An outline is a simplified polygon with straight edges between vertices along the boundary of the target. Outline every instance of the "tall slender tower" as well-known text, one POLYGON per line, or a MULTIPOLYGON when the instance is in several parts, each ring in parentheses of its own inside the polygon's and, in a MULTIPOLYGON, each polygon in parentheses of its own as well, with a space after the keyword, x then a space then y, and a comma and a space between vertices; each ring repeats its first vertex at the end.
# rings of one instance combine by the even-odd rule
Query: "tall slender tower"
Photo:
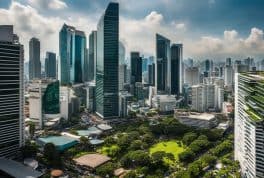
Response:
POLYGON ((51 52, 46 52, 45 64, 45 68, 46 78, 49 78, 56 79, 56 54, 51 52))
POLYGON ((110 3, 101 18, 98 24, 97 29, 97 53, 96 76, 96 113, 101 117, 105 119, 109 119, 113 118, 118 117, 119 113, 118 106, 118 91, 119 91, 118 87, 119 81, 118 83, 119 74, 118 76, 119 56, 119 3, 110 3))
POLYGON ((88 81, 92 81, 95 80, 96 63, 97 44, 97 31, 92 31, 90 35, 89 36, 89 54, 88 71, 88 81))
POLYGON ((142 58, 140 56, 139 52, 131 52, 131 66, 130 64, 131 70, 131 84, 135 85, 136 82, 142 82, 142 58))
POLYGON ((24 53, 23 46, 19 42, 18 38, 13 32, 13 26, 7 25, 1 25, 0 28, 0 86, 0 157, 14 157, 18 154, 19 149, 24 143, 24 119, 23 115, 24 109, 24 85, 23 87, 24 79, 23 75, 24 57, 24 53))
POLYGON ((164 37, 159 34, 156 34, 156 57, 155 66, 156 70, 155 75, 155 81, 156 89, 158 93, 168 93, 170 92, 169 89, 171 85, 170 72, 171 61, 170 58, 170 40, 164 37))
POLYGON ((30 80, 34 79, 38 79, 41 78, 41 70, 40 53, 40 40, 34 37, 30 39, 29 44, 29 78, 30 80))
POLYGON ((171 70, 170 76, 171 82, 171 86, 170 90, 171 94, 176 95, 180 95, 178 94, 182 93, 182 82, 183 84, 182 78, 183 80, 182 71, 182 57, 183 45, 181 44, 173 44, 171 47, 171 70))

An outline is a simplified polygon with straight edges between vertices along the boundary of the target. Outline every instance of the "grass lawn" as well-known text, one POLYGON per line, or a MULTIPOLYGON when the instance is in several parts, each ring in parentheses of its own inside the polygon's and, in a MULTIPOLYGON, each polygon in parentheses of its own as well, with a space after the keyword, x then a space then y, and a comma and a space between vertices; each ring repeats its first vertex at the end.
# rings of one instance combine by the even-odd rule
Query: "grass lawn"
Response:
POLYGON ((150 154, 151 154, 158 151, 163 151, 167 153, 172 153, 174 156, 175 160, 178 160, 178 155, 184 151, 185 151, 185 149, 183 145, 184 144, 181 144, 182 146, 179 145, 176 140, 172 140, 170 141, 166 141, 160 142, 154 145, 150 148, 150 154))

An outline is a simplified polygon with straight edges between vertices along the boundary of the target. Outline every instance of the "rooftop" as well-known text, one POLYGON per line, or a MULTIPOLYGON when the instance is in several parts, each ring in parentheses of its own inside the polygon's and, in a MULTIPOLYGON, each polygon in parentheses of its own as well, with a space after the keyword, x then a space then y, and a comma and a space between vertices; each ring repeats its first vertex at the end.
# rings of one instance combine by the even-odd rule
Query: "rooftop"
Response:
POLYGON ((99 154, 95 153, 96 154, 88 154, 75 159, 74 160, 77 164, 86 166, 94 169, 99 166, 109 161, 110 160, 111 160, 110 158, 104 155, 99 154))
POLYGON ((200 113, 202 114, 192 114, 188 116, 189 118, 196 119, 204 120, 208 120, 208 121, 215 118, 216 117, 212 114, 204 113, 200 113))
POLYGON ((100 124, 96 126, 98 127, 96 128, 98 128, 104 131, 110 130, 113 128, 109 125, 105 124, 100 124))
POLYGON ((90 127, 86 130, 77 130, 78 135, 81 136, 86 136, 95 135, 99 135, 103 132, 102 131, 98 129, 99 128, 92 126, 94 127, 90 127))
POLYGON ((3 158, 0 158, 0 170, 1 170, 6 173, 16 178, 36 178, 41 176, 42 174, 42 173, 37 171, 18 162, 11 160, 3 158))
POLYGON ((79 142, 76 139, 65 136, 47 136, 49 137, 38 138, 37 143, 42 146, 43 146, 47 143, 53 143, 56 147, 58 150, 62 151, 72 146, 73 146, 79 142))

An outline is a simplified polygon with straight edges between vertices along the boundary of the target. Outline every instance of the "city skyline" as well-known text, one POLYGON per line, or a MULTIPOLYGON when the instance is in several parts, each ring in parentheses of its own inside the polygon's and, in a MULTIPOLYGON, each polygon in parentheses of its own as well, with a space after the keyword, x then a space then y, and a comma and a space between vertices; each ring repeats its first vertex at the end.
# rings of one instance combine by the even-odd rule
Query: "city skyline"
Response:
MULTIPOLYGON (((151 2, 143 1, 132 4, 128 0, 117 1, 120 5, 120 41, 126 46, 126 57, 129 57, 130 51, 139 51, 146 56, 150 56, 155 54, 155 33, 160 33, 177 43, 184 43, 184 59, 188 58, 192 58, 200 60, 207 58, 218 60, 223 60, 228 57, 238 59, 245 58, 249 56, 258 59, 262 59, 261 55, 264 48, 263 31, 263 26, 260 21, 263 14, 260 8, 263 3, 257 0, 240 2, 234 1, 204 0, 198 3, 191 3, 188 1, 177 1, 163 0, 151 2), (197 13, 200 11, 204 13, 197 13)), ((0 3, 0 15, 7 18, 0 22, 14 24, 14 31, 21 37, 20 41, 25 47, 25 51, 28 51, 28 45, 26 45, 31 37, 39 38, 41 43, 41 62, 45 57, 46 50, 58 54, 59 49, 58 42, 59 30, 64 23, 71 25, 85 32, 86 38, 92 30, 96 30, 96 25, 104 8, 109 1, 90 2, 80 1, 74 3, 70 1, 52 0, 29 0, 11 1, 7 0, 0 3)), ((25 52, 25 61, 28 61, 28 54, 25 52)))

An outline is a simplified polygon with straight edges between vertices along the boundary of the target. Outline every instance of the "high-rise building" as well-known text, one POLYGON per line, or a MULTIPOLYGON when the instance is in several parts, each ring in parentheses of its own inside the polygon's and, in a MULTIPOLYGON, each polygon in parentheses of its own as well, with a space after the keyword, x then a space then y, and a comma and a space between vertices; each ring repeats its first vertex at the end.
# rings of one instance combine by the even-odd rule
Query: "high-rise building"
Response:
POLYGON ((157 92, 162 93, 169 92, 168 90, 170 87, 170 69, 170 61, 171 63, 170 56, 170 40, 166 38, 159 34, 156 34, 156 49, 155 74, 155 83, 157 92))
POLYGON ((0 64, 1 68, 0 73, 0 130, 0 157, 16 157, 20 147, 24 145, 24 81, 23 71, 24 61, 24 53, 23 46, 19 42, 18 38, 13 32, 13 26, 9 25, 0 25, 0 64))
POLYGON ((199 72, 199 68, 197 67, 189 67, 185 69, 185 79, 184 83, 190 85, 190 86, 194 85, 198 85, 200 82, 199 72))
POLYGON ((83 68, 83 80, 84 82, 88 82, 89 80, 88 81, 89 77, 89 49, 86 48, 85 51, 84 65, 83 68))
POLYGON ((142 58, 142 72, 146 72, 148 69, 148 58, 142 58))
POLYGON ((126 76, 126 67, 127 67, 125 63, 125 47, 122 42, 119 42, 119 91, 123 90, 124 89, 124 85, 126 81, 125 78, 126 80, 125 74, 126 76))
POLYGON ((231 58, 226 58, 225 66, 226 65, 227 66, 231 66, 232 65, 232 61, 231 58))
POLYGON ((74 83, 82 83, 84 78, 83 76, 84 72, 84 63, 86 55, 86 37, 84 32, 82 31, 76 30, 75 33, 75 46, 74 67, 75 67, 74 72, 74 83))
POLYGON ((211 60, 207 59, 205 61, 205 71, 209 72, 210 70, 210 61, 211 60))
POLYGON ((108 119, 120 116, 119 115, 119 111, 118 106, 119 98, 118 91, 119 93, 118 84, 119 84, 118 80, 119 76, 118 72, 119 62, 119 3, 110 3, 109 4, 101 18, 98 24, 97 29, 97 51, 96 74, 96 112, 101 118, 108 119))
POLYGON ((88 71, 88 81, 92 81, 95 80, 96 65, 96 61, 97 45, 97 31, 92 31, 90 35, 89 36, 89 54, 88 71))
POLYGON ((256 178, 264 177, 264 168, 263 164, 264 156, 264 151, 263 147, 264 143, 264 127, 263 123, 264 113, 263 101, 264 95, 264 85, 263 87, 264 79, 264 72, 248 72, 246 73, 235 73, 235 107, 234 136, 234 148, 235 160, 239 160, 241 171, 242 177, 252 178, 256 178))
POLYGON ((33 37, 33 38, 30 39, 29 44, 29 80, 36 79, 42 78, 41 77, 41 70, 40 53, 40 43, 39 39, 33 37))
POLYGON ((183 49, 183 45, 181 44, 172 44, 171 49, 171 53, 170 78, 170 84, 171 88, 169 89, 171 94, 176 95, 180 95, 178 94, 182 93, 182 82, 183 84, 182 78, 183 80, 182 71, 182 65, 183 49))
POLYGON ((56 54, 51 52, 46 52, 45 65, 45 70, 46 78, 49 78, 56 79, 56 54))
POLYGON ((130 59, 131 65, 130 64, 131 68, 131 84, 133 84, 133 85, 137 82, 142 82, 142 58, 140 56, 139 52, 131 52, 131 61, 130 59))
POLYGON ((233 86, 234 76, 234 71, 232 66, 226 65, 224 71, 224 77, 225 85, 231 87, 233 86))
POLYGON ((83 72, 85 55, 86 45, 86 38, 84 32, 75 29, 74 27, 64 24, 60 32, 59 37, 59 42, 60 64, 60 79, 61 85, 65 85, 70 84, 79 83, 83 81, 83 72))
POLYGON ((148 82, 151 86, 155 86, 155 64, 153 63, 151 64, 149 64, 148 67, 148 82))

